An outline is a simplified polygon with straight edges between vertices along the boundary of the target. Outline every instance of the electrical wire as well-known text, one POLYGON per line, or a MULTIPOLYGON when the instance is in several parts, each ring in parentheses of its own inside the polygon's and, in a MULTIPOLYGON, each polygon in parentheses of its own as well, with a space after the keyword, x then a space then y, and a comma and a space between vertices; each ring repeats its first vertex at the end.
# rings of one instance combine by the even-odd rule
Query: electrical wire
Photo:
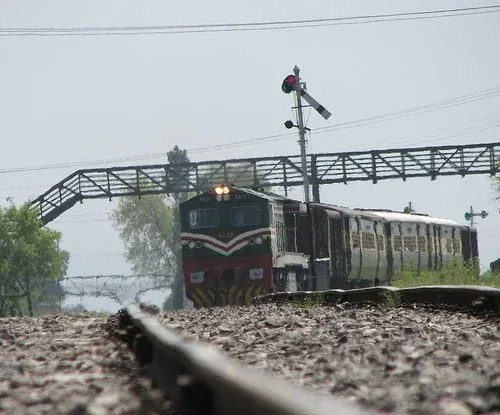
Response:
MULTIPOLYGON (((500 118, 496 118, 493 123, 486 125, 470 126, 456 130, 449 134, 444 134, 428 133, 424 135, 417 135, 411 138, 407 138, 394 141, 389 141, 385 140, 382 142, 375 142, 370 144, 371 148, 376 148, 382 145, 389 147, 395 147, 403 145, 408 146, 418 146, 422 144, 435 143, 462 136, 492 129, 500 128, 500 118)), ((366 150, 366 146, 358 146, 356 147, 349 144, 349 151, 361 151, 366 150)), ((442 129, 436 131, 442 131, 442 129)))
MULTIPOLYGON (((432 132, 410 138, 406 138, 395 141, 385 141, 371 144, 371 149, 383 145, 392 147, 404 145, 414 146, 427 143, 435 143, 453 138, 496 128, 500 128, 500 114, 498 114, 492 119, 484 117, 455 129, 450 134, 443 134, 442 131, 449 129, 448 127, 439 129, 432 132), (487 124, 485 121, 491 121, 487 124)), ((110 217, 103 217, 109 213, 105 212, 98 213, 76 214, 65 215, 65 219, 57 221, 60 223, 76 223, 99 222, 110 222, 114 219, 110 217), (95 217, 92 219, 88 218, 95 217)), ((350 151, 362 151, 367 149, 361 146, 355 147, 350 144, 350 151)), ((309 136, 308 143, 313 143, 309 136)))
MULTIPOLYGON (((340 123, 314 129, 314 135, 337 130, 353 128, 402 118, 439 110, 451 108, 456 106, 493 98, 500 96, 500 87, 494 87, 467 94, 461 96, 424 105, 397 111, 340 123)), ((286 133, 276 135, 256 138, 209 146, 197 147, 188 150, 188 153, 204 152, 238 147, 250 145, 264 141, 276 141, 285 139, 292 135, 297 135, 294 133, 286 133)))
POLYGON ((104 219, 92 219, 72 220, 60 220, 56 223, 60 224, 65 223, 63 224, 76 223, 80 223, 99 222, 111 222, 112 220, 112 218, 108 218, 104 219))
POLYGON ((0 28, 0 37, 10 37, 35 36, 39 37, 64 36, 110 36, 139 35, 182 34, 216 32, 252 31, 275 30, 302 28, 374 23, 409 20, 419 20, 495 13, 500 12, 500 5, 483 6, 406 12, 353 16, 311 19, 256 22, 224 23, 206 24, 174 25, 139 26, 121 26, 81 27, 19 28, 0 28))
POLYGON ((323 132, 328 132, 341 129, 351 128, 381 122, 389 121, 403 118, 404 117, 419 115, 425 113, 443 109, 447 109, 461 105, 493 98, 500 96, 500 87, 495 87, 457 97, 407 109, 379 115, 370 117, 363 118, 358 120, 345 122, 318 128, 315 129, 315 134, 323 132))
MULTIPOLYGON (((314 135, 316 135, 337 130, 359 127, 382 122, 390 121, 402 118, 454 107, 500 96, 500 87, 494 87, 452 98, 424 105, 397 111, 340 123, 318 128, 314 130, 314 135)), ((0 169, 0 174, 69 168, 82 166, 87 167, 92 165, 125 161, 137 162, 138 160, 163 158, 166 159, 166 153, 154 153, 138 156, 119 157, 89 161, 78 161, 63 163, 57 163, 38 166, 18 167, 12 168, 0 169)), ((229 149, 251 145, 256 143, 282 140, 297 135, 293 132, 277 134, 250 139, 199 147, 195 147, 188 149, 188 154, 203 153, 225 149, 229 149)))

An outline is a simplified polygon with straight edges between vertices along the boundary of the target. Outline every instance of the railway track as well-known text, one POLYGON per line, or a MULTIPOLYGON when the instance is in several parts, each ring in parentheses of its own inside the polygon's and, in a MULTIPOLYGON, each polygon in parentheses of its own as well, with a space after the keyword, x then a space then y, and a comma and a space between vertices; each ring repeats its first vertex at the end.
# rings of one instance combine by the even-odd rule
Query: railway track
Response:
POLYGON ((162 317, 149 315, 135 305, 128 306, 120 315, 120 337, 128 343, 157 386, 165 390, 176 402, 176 407, 186 414, 367 414, 376 409, 385 413, 452 414, 500 413, 500 290, 491 288, 439 286, 404 289, 380 287, 347 291, 333 290, 317 293, 277 293, 255 298, 256 305, 248 309, 231 307, 177 312, 162 317), (277 373, 291 382, 284 383, 268 375, 277 373), (327 325, 329 330, 319 333, 327 325), (191 340, 204 340, 203 344, 191 340))
POLYGON ((154 414, 167 413, 169 405, 157 390, 151 388, 149 380, 143 376, 132 354, 125 345, 111 339, 108 333, 108 328, 114 327, 115 316, 87 313, 83 314, 52 314, 35 318, 21 317, 0 318, 0 414, 13 415, 26 414, 75 415, 92 414, 96 415, 117 414, 154 414))
POLYGON ((377 287, 350 291, 332 290, 319 293, 280 293, 256 298, 253 306, 187 310, 161 314, 144 306, 131 304, 114 316, 55 315, 36 318, 0 319, 0 413, 67 414, 277 414, 344 414, 395 413, 464 415, 500 413, 500 290, 481 287, 423 287, 401 290, 377 287))

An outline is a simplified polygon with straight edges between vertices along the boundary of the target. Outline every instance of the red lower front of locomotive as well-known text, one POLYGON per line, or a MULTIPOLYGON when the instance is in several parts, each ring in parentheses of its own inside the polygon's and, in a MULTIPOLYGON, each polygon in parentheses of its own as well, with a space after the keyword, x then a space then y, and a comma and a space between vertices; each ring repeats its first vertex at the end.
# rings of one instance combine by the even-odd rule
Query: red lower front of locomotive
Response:
POLYGON ((223 257, 183 260, 183 267, 186 295, 193 303, 196 308, 203 307, 250 304, 252 298, 272 291, 273 285, 272 255, 264 256, 245 256, 223 257))

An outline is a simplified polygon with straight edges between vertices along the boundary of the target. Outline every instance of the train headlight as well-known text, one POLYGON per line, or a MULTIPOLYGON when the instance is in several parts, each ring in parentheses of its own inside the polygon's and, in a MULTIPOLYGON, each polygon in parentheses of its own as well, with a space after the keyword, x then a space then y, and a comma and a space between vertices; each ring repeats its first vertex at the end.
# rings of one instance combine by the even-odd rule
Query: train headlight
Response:
POLYGON ((226 185, 219 185, 214 188, 214 193, 215 191, 216 195, 228 195, 230 192, 230 188, 226 185))

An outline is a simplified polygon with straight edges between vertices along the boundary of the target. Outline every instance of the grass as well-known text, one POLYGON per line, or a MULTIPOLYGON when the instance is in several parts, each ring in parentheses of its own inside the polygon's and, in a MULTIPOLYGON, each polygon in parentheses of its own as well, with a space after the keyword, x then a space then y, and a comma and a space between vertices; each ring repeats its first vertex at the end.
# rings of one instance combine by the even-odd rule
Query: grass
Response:
POLYGON ((396 292, 387 292, 383 294, 383 299, 381 303, 383 308, 393 308, 401 304, 400 295, 400 293, 396 292))
POLYGON ((439 270, 433 271, 412 269, 401 272, 393 280, 392 285, 400 288, 427 285, 476 285, 494 287, 500 288, 500 274, 488 272, 480 275, 479 270, 479 265, 476 263, 468 263, 464 264, 450 264, 445 266, 439 270))
POLYGON ((311 308, 323 304, 323 298, 319 295, 313 293, 309 294, 304 298, 302 299, 296 299, 291 301, 292 303, 293 304, 301 308, 311 308))

